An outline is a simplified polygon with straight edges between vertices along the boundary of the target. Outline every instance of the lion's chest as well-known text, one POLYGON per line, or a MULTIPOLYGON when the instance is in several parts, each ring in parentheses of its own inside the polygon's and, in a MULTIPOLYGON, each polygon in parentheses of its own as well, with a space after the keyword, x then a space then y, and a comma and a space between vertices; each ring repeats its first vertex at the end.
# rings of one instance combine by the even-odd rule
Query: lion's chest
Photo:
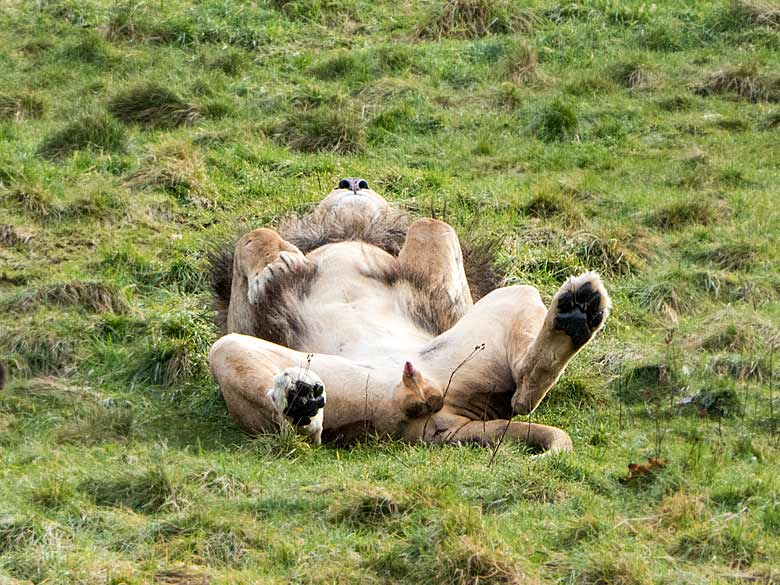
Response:
POLYGON ((318 276, 303 304, 304 320, 307 326, 303 347, 308 351, 342 356, 356 361, 378 365, 383 361, 396 362, 408 359, 416 349, 429 341, 431 337, 417 328, 408 316, 393 287, 381 280, 367 275, 374 272, 380 262, 392 261, 391 257, 381 250, 362 244, 347 242, 323 247, 311 253, 309 257, 318 263, 318 276))

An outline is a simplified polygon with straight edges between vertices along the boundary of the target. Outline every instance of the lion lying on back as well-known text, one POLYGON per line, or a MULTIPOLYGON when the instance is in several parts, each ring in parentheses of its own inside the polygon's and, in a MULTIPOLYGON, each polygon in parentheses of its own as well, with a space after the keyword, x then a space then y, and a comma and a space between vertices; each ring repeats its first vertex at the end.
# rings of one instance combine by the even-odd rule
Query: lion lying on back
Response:
POLYGON ((495 277, 478 253, 465 254, 452 227, 435 219, 420 219, 410 224, 362 179, 343 179, 310 215, 290 220, 277 231, 263 227, 244 235, 215 268, 218 315, 227 334, 212 346, 208 360, 232 416, 251 433, 274 431, 286 419, 313 441, 345 442, 376 435, 411 441, 495 443, 503 434, 545 450, 569 450, 572 442, 564 430, 510 420, 513 414, 527 414, 534 410, 571 359, 602 328, 610 309, 610 299, 597 274, 590 272, 568 279, 546 309, 537 290, 527 286, 495 287, 495 277))

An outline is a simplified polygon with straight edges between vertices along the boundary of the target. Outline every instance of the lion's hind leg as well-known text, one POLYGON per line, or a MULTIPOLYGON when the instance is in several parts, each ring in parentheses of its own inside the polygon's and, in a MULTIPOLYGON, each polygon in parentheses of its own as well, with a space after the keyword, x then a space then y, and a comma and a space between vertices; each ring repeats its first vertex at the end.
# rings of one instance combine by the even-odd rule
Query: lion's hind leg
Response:
POLYGON ((540 451, 551 453, 572 450, 572 443, 568 434, 563 430, 550 426, 519 421, 497 420, 487 421, 470 421, 461 426, 456 426, 452 432, 445 432, 438 435, 438 440, 450 443, 474 443, 484 446, 493 446, 504 440, 523 442, 540 451))
POLYGON ((603 326, 611 309, 610 298, 597 273, 589 272, 569 278, 554 296, 541 327, 530 347, 511 368, 517 389, 512 399, 513 412, 526 415, 535 408, 558 378, 568 362, 582 347, 588 343, 603 326))
POLYGON ((400 282, 405 283, 413 289, 405 300, 414 318, 422 322, 436 335, 450 328, 474 305, 464 268, 463 255, 458 237, 453 228, 444 222, 437 220, 424 218, 416 221, 409 227, 404 245, 398 257, 398 275, 400 282))

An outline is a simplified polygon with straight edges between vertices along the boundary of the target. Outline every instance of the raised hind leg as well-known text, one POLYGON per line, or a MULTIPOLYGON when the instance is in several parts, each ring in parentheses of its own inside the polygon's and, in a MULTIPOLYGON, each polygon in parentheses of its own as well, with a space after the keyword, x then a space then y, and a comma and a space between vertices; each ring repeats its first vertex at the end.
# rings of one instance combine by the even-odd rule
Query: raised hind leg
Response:
POLYGON ((463 263, 463 255, 457 235, 451 226, 441 221, 433 219, 419 219, 409 227, 404 245, 397 259, 397 276, 401 291, 405 293, 403 301, 412 316, 420 321, 436 335, 452 327, 472 307, 473 303, 463 263))
MULTIPOLYGON (((419 352, 420 367, 445 388, 446 395, 443 409, 424 423, 410 427, 406 437, 412 440, 441 441, 443 437, 452 436, 460 440, 466 435, 471 436, 487 421, 507 419, 513 414, 527 414, 533 411, 562 373, 570 359, 588 342, 603 325, 610 310, 609 298, 596 273, 587 273, 568 280, 554 297, 549 309, 545 307, 537 290, 527 286, 506 287, 492 292, 482 299, 451 329, 433 340, 419 352), (466 427, 470 420, 478 424, 466 427)), ((515 433, 511 429, 519 428, 513 422, 507 435, 542 446, 563 444, 555 434, 549 442, 545 438, 551 431, 531 426, 531 434, 515 433)), ((493 436, 483 430, 483 441, 493 436)))
POLYGON ((533 411, 560 376, 569 360, 585 346, 604 325, 611 309, 610 298, 597 273, 588 272, 576 277, 569 278, 554 296, 540 329, 527 351, 519 355, 514 353, 510 365, 517 388, 512 399, 512 410, 518 414, 527 414, 533 411))

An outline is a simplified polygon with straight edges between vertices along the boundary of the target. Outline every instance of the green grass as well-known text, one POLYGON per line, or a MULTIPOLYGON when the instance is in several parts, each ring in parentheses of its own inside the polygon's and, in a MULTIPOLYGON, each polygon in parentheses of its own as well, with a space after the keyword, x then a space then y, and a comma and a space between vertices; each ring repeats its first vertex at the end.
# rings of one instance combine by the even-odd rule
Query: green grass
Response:
POLYGON ((448 0, 397 2, 359 0, 49 1, 12 1, 0 8, 0 356, 9 369, 9 384, 0 393, 0 581, 95 584, 188 583, 356 583, 513 584, 776 583, 780 553, 780 488, 775 467, 780 451, 780 215, 777 211, 780 23, 777 4, 764 0, 670 2, 448 0), (509 283, 539 286, 545 302, 573 272, 599 270, 613 295, 614 312, 599 340, 581 352, 532 418, 568 430, 576 446, 573 454, 534 459, 520 445, 504 444, 491 467, 489 449, 366 442, 351 449, 311 448, 286 429, 279 435, 248 438, 232 423, 207 369, 206 354, 217 334, 207 288, 208 252, 241 229, 269 225, 288 213, 306 211, 343 176, 364 176, 375 189, 416 216, 435 215, 486 241, 500 238, 496 261, 509 283), (668 463, 651 476, 626 480, 629 465, 658 455, 668 463))

